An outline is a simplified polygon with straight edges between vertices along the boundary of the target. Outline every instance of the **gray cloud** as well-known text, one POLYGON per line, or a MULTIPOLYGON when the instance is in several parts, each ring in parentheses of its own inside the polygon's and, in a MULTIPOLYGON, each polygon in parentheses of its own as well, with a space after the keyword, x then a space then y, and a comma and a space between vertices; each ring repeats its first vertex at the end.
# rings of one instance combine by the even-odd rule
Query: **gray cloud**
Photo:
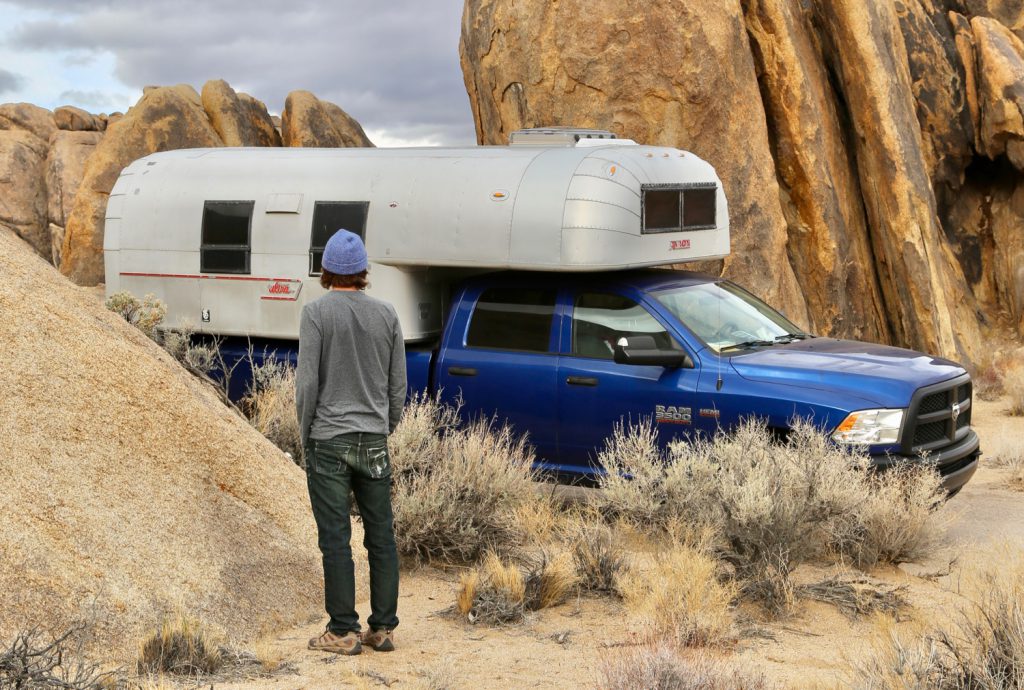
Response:
POLYGON ((125 108, 126 97, 119 94, 110 94, 102 91, 94 90, 73 90, 62 91, 57 98, 66 104, 92 110, 115 110, 125 108))
POLYGON ((4 69, 0 68, 0 94, 17 90, 22 85, 24 80, 21 76, 4 69))
POLYGON ((280 111, 289 90, 306 89, 341 106, 368 129, 381 130, 398 137, 430 137, 446 143, 470 143, 474 141, 472 118, 458 62, 458 46, 462 1, 392 0, 384 5, 364 0, 341 0, 329 3, 300 0, 283 5, 276 0, 152 0, 144 3, 115 0, 95 0, 87 4, 71 0, 15 0, 15 4, 52 11, 53 17, 16 25, 9 34, 12 45, 23 50, 60 50, 85 55, 109 50, 116 58, 116 76, 128 87, 138 89, 149 84, 190 83, 198 87, 209 78, 224 78, 235 88, 263 100, 272 111, 280 111))

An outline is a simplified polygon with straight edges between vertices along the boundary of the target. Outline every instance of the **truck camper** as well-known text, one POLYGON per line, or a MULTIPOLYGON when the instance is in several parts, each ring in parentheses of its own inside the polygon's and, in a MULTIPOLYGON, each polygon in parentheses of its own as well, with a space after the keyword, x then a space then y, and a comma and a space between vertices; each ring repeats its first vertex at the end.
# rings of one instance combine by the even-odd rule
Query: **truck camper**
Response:
POLYGON ((108 202, 104 243, 108 292, 154 293, 169 305, 168 324, 187 322, 199 332, 226 338, 225 351, 245 352, 238 338, 294 359, 301 306, 323 293, 318 281, 323 246, 339 227, 362 235, 370 258, 370 293, 394 303, 406 338, 410 389, 461 400, 465 414, 492 416, 529 435, 541 468, 580 477, 600 472, 595 453, 619 421, 652 418, 660 441, 713 433, 754 415, 783 435, 796 417, 810 418, 837 443, 865 447, 879 468, 903 461, 934 463, 952 494, 976 471, 981 446, 971 426, 972 382, 966 371, 953 362, 895 347, 813 336, 734 283, 717 277, 665 268, 671 265, 726 257, 729 251, 728 210, 722 184, 711 166, 689 152, 616 139, 609 132, 552 128, 516 132, 507 147, 383 149, 202 149, 165 152, 141 158, 122 171, 108 202))

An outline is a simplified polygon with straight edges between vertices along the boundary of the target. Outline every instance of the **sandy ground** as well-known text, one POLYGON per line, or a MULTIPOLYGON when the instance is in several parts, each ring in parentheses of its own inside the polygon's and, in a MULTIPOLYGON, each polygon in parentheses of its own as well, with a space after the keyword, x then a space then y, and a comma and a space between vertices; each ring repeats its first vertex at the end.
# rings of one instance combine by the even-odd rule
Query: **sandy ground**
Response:
MULTIPOLYGON (((321 620, 271 636, 260 643, 264 652, 283 657, 295 671, 272 678, 217 685, 226 688, 428 688, 436 680, 442 688, 593 688, 603 656, 617 654, 632 642, 635 627, 617 602, 586 598, 537 613, 524 625, 499 629, 469 625, 441 613, 453 603, 458 572, 427 569, 403 575, 400 614, 403 622, 397 633, 397 652, 385 655, 367 650, 360 657, 344 658, 304 650, 305 642, 323 628, 321 620)), ((1008 472, 987 466, 983 465, 965 489, 942 509, 948 526, 934 555, 928 562, 874 570, 870 575, 883 581, 908 585, 913 609, 905 626, 949 618, 953 605, 962 600, 957 593, 959 568, 998 540, 1020 549, 1024 544, 1024 493, 1006 488, 1008 472), (947 569, 954 558, 960 559, 948 576, 929 579, 919 576, 947 569)), ((746 669, 760 672, 780 687, 807 688, 845 687, 850 664, 868 652, 877 624, 872 620, 851 621, 829 605, 807 601, 785 620, 758 624, 762 634, 745 638, 722 657, 746 669)), ((984 446, 1024 442, 1024 418, 1008 417, 1006 400, 993 403, 977 401, 973 419, 984 446)), ((797 572, 797 580, 815 580, 824 573, 819 569, 805 568, 797 572)), ((360 605, 362 615, 369 613, 365 595, 360 605)), ((360 577, 365 583, 366 567, 362 561, 360 577)))

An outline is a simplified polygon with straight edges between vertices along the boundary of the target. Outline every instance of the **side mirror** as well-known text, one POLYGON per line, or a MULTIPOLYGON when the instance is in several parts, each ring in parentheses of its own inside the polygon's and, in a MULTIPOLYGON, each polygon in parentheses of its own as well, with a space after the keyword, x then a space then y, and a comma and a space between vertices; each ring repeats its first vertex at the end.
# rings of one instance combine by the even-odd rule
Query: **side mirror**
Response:
POLYGON ((645 335, 620 338, 614 350, 613 360, 620 364, 658 366, 669 368, 694 368, 694 363, 686 353, 680 350, 670 349, 658 349, 653 336, 645 335))

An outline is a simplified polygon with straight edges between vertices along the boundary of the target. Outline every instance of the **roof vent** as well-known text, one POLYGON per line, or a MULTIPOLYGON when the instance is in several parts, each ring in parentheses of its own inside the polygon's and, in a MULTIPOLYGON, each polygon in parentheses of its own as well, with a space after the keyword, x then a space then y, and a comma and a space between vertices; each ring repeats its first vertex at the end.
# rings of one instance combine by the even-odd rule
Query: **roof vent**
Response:
POLYGON ((573 146, 582 140, 607 140, 616 139, 616 134, 605 130, 588 129, 569 127, 544 127, 518 130, 510 134, 510 145, 543 146, 573 146))

